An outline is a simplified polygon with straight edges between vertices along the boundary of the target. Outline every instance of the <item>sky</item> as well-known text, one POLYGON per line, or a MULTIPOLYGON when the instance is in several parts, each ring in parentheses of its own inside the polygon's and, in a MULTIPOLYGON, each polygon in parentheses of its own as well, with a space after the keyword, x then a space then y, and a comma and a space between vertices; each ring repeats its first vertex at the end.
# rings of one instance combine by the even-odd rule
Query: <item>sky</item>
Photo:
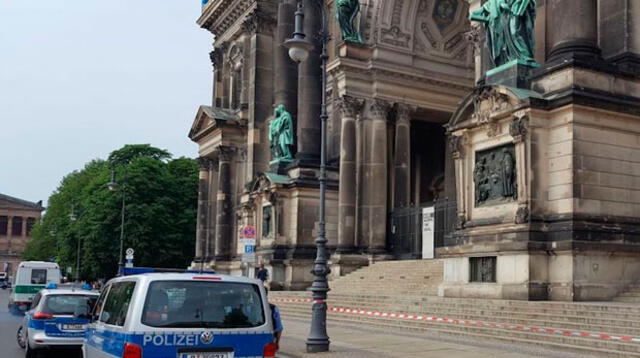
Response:
POLYGON ((211 103, 211 65, 208 54, 212 49, 212 35, 195 24, 201 10, 201 0, 50 0, 44 1, 0 0, 0 193, 31 201, 47 200, 66 174, 82 168, 88 162, 97 158, 106 158, 110 152, 126 144, 145 143, 168 150, 175 156, 196 157, 198 146, 186 137, 199 105, 211 103))

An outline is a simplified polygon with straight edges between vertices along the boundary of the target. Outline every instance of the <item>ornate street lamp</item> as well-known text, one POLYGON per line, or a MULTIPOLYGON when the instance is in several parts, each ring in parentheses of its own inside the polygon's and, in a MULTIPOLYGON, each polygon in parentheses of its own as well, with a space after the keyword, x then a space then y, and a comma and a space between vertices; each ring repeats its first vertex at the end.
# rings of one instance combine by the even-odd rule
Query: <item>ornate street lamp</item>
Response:
MULTIPOLYGON (((315 277, 311 289, 313 295, 312 318, 310 332, 306 342, 307 352, 312 353, 329 351, 330 341, 327 334, 326 323, 327 307, 326 300, 329 289, 327 277, 330 272, 328 261, 325 214, 326 204, 326 163, 327 143, 326 139, 327 125, 327 63, 328 59, 327 48, 329 37, 326 11, 323 0, 316 0, 316 5, 320 8, 322 19, 322 27, 318 36, 322 46, 321 62, 322 76, 321 128, 321 136, 320 175, 319 179, 320 189, 319 220, 318 236, 315 241, 317 251, 314 266, 311 272, 315 277)), ((298 0, 295 16, 295 31, 292 39, 287 40, 284 44, 289 50, 289 55, 294 62, 301 63, 307 59, 314 46, 306 38, 303 28, 304 23, 303 0, 298 0)))
MULTIPOLYGON (((77 239, 77 246, 76 259, 75 280, 77 282, 79 282, 80 266, 80 257, 81 241, 79 236, 75 239, 77 239)), ((74 223, 77 221, 77 217, 75 207, 75 205, 72 205, 71 211, 69 215, 69 220, 74 223)))
MULTIPOLYGON (((118 274, 122 274, 123 269, 124 265, 124 234, 125 212, 126 186, 126 181, 123 181, 122 188, 121 218, 120 239, 119 259, 118 264, 119 267, 118 274)), ((110 191, 115 192, 120 188, 120 184, 116 182, 115 173, 114 167, 111 170, 111 182, 107 183, 107 187, 110 191)))

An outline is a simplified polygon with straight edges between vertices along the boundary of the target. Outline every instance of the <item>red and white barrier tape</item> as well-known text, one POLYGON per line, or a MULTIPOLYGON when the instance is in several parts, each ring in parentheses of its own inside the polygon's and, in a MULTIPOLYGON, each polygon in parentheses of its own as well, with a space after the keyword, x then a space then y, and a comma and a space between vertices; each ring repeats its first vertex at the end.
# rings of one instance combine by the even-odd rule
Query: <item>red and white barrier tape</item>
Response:
MULTIPOLYGON (((482 327, 506 329, 506 330, 527 331, 537 333, 541 333, 568 336, 591 338, 629 343, 640 343, 640 337, 635 337, 619 335, 562 329, 555 329, 513 324, 488 322, 473 320, 457 319, 425 315, 414 315, 374 311, 339 307, 334 307, 328 306, 328 310, 333 312, 345 314, 364 315, 375 317, 394 318, 402 320, 424 321, 482 327)), ((292 303, 313 303, 313 299, 272 299, 273 302, 292 303)))

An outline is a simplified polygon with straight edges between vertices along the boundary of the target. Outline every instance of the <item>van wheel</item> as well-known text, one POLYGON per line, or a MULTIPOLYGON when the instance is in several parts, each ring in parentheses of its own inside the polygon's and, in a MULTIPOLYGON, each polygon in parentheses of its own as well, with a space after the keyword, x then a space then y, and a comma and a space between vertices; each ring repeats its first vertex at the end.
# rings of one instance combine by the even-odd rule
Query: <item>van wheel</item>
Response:
POLYGON ((16 337, 18 345, 23 349, 26 347, 25 343, 25 339, 24 335, 23 326, 20 326, 17 331, 16 337))

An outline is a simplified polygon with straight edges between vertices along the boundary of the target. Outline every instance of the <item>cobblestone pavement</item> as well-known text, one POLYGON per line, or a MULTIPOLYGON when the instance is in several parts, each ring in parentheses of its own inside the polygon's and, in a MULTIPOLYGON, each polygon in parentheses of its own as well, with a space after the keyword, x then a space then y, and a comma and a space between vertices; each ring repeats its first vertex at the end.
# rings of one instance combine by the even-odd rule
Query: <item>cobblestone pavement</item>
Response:
POLYGON ((309 321, 284 316, 285 331, 281 343, 280 358, 305 358, 309 357, 324 358, 393 358, 397 357, 428 358, 531 358, 535 357, 546 358, 588 358, 583 355, 574 355, 563 352, 554 352, 532 348, 499 344, 491 344, 454 337, 448 338, 413 332, 393 331, 338 323, 329 321, 328 326, 331 343, 331 352, 318 354, 306 354, 305 349, 305 342, 309 329, 309 321))

